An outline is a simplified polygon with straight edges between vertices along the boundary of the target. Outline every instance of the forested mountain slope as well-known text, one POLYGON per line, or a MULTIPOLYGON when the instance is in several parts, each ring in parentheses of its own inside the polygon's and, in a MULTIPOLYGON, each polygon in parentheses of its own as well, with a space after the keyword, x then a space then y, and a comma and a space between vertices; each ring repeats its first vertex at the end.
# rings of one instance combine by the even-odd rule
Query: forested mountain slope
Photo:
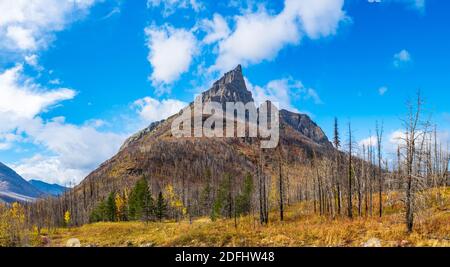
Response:
MULTIPOLYGON (((62 221, 64 210, 71 210, 73 222, 79 224, 88 222, 90 213, 99 201, 104 199, 111 191, 122 192, 130 189, 141 177, 145 176, 154 195, 166 191, 169 185, 190 216, 200 216, 209 214, 214 197, 225 175, 231 175, 236 193, 241 189, 244 177, 248 174, 253 176, 255 187, 262 176, 267 177, 263 183, 268 185, 265 190, 269 191, 271 187, 270 177, 276 174, 281 160, 288 175, 294 175, 299 169, 308 167, 312 158, 316 156, 329 155, 335 150, 320 127, 304 114, 298 114, 285 110, 280 110, 280 146, 275 149, 260 149, 260 139, 256 137, 234 138, 198 138, 190 137, 176 138, 172 136, 171 125, 174 119, 180 116, 181 112, 162 121, 153 123, 147 128, 129 138, 114 157, 105 162, 84 179, 78 186, 51 204, 60 214, 56 221, 62 221)), ((232 102, 238 101, 246 103, 253 101, 251 92, 247 90, 241 66, 238 66, 213 84, 212 88, 202 94, 203 101, 232 102)), ((300 182, 301 177, 296 174, 296 178, 288 186, 286 193, 289 199, 300 197, 301 193, 296 181, 300 182)), ((254 196, 256 202, 256 190, 254 196)))

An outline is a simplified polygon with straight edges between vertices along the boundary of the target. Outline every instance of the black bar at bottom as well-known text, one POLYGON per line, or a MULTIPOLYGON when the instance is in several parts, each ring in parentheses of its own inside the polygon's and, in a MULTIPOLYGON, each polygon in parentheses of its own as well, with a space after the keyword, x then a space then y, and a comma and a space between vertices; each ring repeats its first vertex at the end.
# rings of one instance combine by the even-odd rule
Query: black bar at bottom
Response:
POLYGON ((450 259, 450 248, 444 248, 312 248, 0 248, 0 256, 1 262, 6 263, 8 259, 20 264, 22 260, 45 264, 64 266, 66 264, 84 266, 97 262, 103 266, 108 263, 114 266, 153 266, 157 263, 175 265, 235 265, 239 264, 254 265, 278 265, 298 262, 302 266, 310 266, 302 263, 310 262, 317 263, 331 263, 351 265, 351 263, 367 263, 383 266, 391 259, 407 264, 430 258, 436 263, 438 259, 448 263, 450 259))

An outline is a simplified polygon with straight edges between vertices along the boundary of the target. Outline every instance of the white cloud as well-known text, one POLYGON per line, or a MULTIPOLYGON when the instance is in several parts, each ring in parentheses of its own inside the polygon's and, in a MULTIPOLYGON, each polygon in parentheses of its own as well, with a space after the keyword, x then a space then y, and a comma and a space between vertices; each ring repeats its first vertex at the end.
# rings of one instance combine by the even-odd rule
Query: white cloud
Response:
POLYGON ((286 0, 286 12, 297 12, 298 17, 302 22, 302 26, 310 38, 318 38, 318 37, 331 35, 336 33, 339 23, 347 18, 343 10, 344 0, 306 0, 302 1, 292 0, 286 0))
POLYGON ((344 0, 306 0, 302 1, 290 0, 285 0, 285 7, 279 14, 273 15, 263 8, 261 8, 256 12, 234 17, 236 25, 231 35, 218 43, 219 55, 212 70, 219 70, 224 71, 229 69, 238 64, 248 65, 249 64, 256 64, 264 60, 270 60, 276 57, 280 50, 287 45, 297 45, 300 41, 303 33, 311 38, 316 38, 335 34, 340 23, 347 18, 343 9, 344 0))
POLYGON ((442 145, 443 150, 444 149, 448 149, 450 146, 450 131, 440 131, 438 134, 438 139, 442 145))
POLYGON ((19 65, 0 74, 0 115, 8 113, 10 116, 14 116, 16 118, 31 118, 55 104, 61 101, 71 99, 75 96, 75 91, 65 88, 60 88, 52 90, 45 90, 31 80, 23 77, 22 73, 23 67, 19 65))
MULTIPOLYGON (((405 135, 403 131, 399 129, 399 130, 392 131, 388 134, 385 134, 382 139, 382 151, 385 158, 392 159, 396 156, 398 147, 403 146, 404 142, 404 137, 405 135)), ((371 135, 359 141, 358 144, 361 150, 363 145, 367 148, 371 147, 377 149, 377 135, 371 135)))
POLYGON ((231 31, 225 19, 219 14, 214 14, 213 19, 214 20, 204 20, 202 23, 202 27, 205 31, 208 34, 204 37, 203 42, 206 44, 210 44, 224 39, 228 37, 231 31))
POLYGON ((322 103, 318 95, 315 90, 311 88, 307 88, 303 85, 301 81, 294 80, 289 78, 284 79, 276 80, 271 81, 263 87, 255 85, 252 85, 247 79, 246 82, 249 91, 251 91, 254 99, 255 103, 260 104, 267 100, 271 101, 279 107, 277 108, 286 109, 295 112, 300 112, 294 105, 292 101, 300 98, 306 100, 312 99, 316 104, 322 103))
POLYGON ((9 150, 13 145, 13 143, 21 140, 21 136, 17 135, 14 133, 7 133, 9 132, 1 133, 0 131, 0 150, 9 150))
POLYGON ((385 95, 388 91, 388 88, 385 86, 383 86, 379 88, 378 91, 379 95, 381 96, 385 95))
MULTIPOLYGON (((69 179, 78 181, 102 162, 113 155, 118 149, 125 137, 116 133, 104 132, 97 129, 102 124, 97 121, 88 121, 85 125, 79 126, 67 123, 64 117, 58 117, 45 121, 39 116, 49 108, 67 99, 72 99, 75 95, 75 91, 64 88, 60 88, 51 90, 44 88, 33 80, 22 75, 22 66, 17 66, 0 74, 0 150, 12 149, 15 142, 28 143, 42 147, 47 156, 41 162, 35 157, 17 164, 18 170, 25 174, 27 178, 39 178, 49 182, 61 181, 69 179), (45 177, 46 170, 40 167, 48 167, 48 173, 45 177), (57 176, 55 170, 61 171, 57 176)), ((45 156, 40 155, 39 159, 45 156)))
POLYGON ((0 142, 0 151, 3 150, 7 150, 11 148, 11 143, 4 143, 0 142))
MULTIPOLYGON (((405 143, 406 135, 404 130, 398 129, 400 130, 393 131, 389 136, 389 143, 393 145, 396 149, 398 145, 404 145, 405 143)), ((442 144, 443 144, 444 148, 449 140, 450 142, 450 134, 448 131, 444 130, 439 131, 438 129, 437 134, 437 141, 442 144)), ((417 135, 423 135, 424 131, 419 131, 418 130, 417 135)))
MULTIPOLYGON (((41 152, 29 158, 24 159, 14 166, 16 171, 28 179, 40 179, 49 182, 57 182, 61 184, 65 184, 69 181, 79 182, 90 172, 96 168, 101 163, 115 154, 125 139, 125 135, 118 134, 110 132, 104 132, 97 129, 101 125, 98 121, 90 123, 90 122, 80 126, 66 123, 64 117, 57 117, 45 122, 40 116, 33 119, 25 120, 17 122, 17 132, 21 133, 24 137, 23 143, 27 142, 42 148, 41 152)), ((8 146, 7 149, 11 148, 11 141, 8 146)))
MULTIPOLYGON (((404 147, 405 143, 406 135, 404 130, 400 129, 393 131, 389 136, 388 143, 389 141, 388 147, 387 145, 388 151, 389 152, 396 152, 398 146, 404 147)), ((450 132, 447 130, 439 130, 438 128, 437 135, 437 140, 439 144, 442 144, 442 148, 445 149, 450 142, 450 132)), ((419 131, 418 130, 417 135, 423 135, 423 131, 419 131)), ((418 147, 421 145, 421 142, 416 142, 418 147)), ((427 138, 426 143, 427 143, 431 140, 427 138)), ((434 137, 430 139, 434 141, 434 137)))
POLYGON ((264 60, 272 60, 284 46, 290 44, 297 44, 300 39, 300 34, 297 28, 295 21, 285 18, 285 16, 271 16, 265 11, 236 17, 236 29, 230 36, 219 43, 219 55, 213 68, 219 70, 224 71, 230 69, 240 63, 244 65, 252 64, 256 64, 264 60))
POLYGON ((397 3, 404 4, 421 12, 424 12, 425 10, 426 4, 426 0, 366 0, 370 3, 393 3, 397 3))
POLYGON ((396 67, 400 67, 410 62, 411 62, 412 59, 410 53, 406 50, 404 49, 394 55, 393 58, 394 59, 393 64, 396 67))
POLYGON ((375 147, 377 143, 377 137, 375 136, 370 136, 366 138, 361 140, 358 143, 360 147, 365 146, 366 148, 371 147, 375 147))
POLYGON ((60 85, 61 83, 62 82, 58 79, 53 79, 49 81, 49 84, 56 85, 60 85))
POLYGON ((97 0, 16 0, 12 1, 8 0, 0 0, 0 48, 7 51, 14 52, 34 51, 41 48, 46 47, 53 37, 52 34, 65 28, 68 24, 87 11, 97 0))
POLYGON ((405 130, 397 129, 399 130, 392 131, 389 135, 387 140, 388 142, 386 146, 385 146, 388 152, 391 153, 396 153, 397 150, 399 146, 403 146, 405 143, 405 139, 406 135, 404 131, 405 130))
POLYGON ((149 97, 145 97, 134 102, 135 107, 137 107, 137 111, 140 116, 147 124, 152 122, 161 120, 169 117, 177 113, 189 104, 175 99, 167 99, 160 101, 156 99, 149 97))
POLYGON ((10 39, 19 49, 24 50, 32 50, 36 49, 37 46, 35 38, 34 38, 32 30, 23 28, 24 27, 16 26, 9 26, 6 31, 6 37, 10 39))
POLYGON ((307 88, 305 91, 306 94, 305 99, 311 99, 313 100, 315 104, 323 104, 323 103, 317 92, 313 89, 311 88, 307 88))
POLYGON ((30 158, 21 161, 15 167, 16 171, 28 179, 38 179, 50 182, 56 182, 61 184, 65 184, 70 181, 79 182, 88 174, 97 167, 105 160, 113 156, 118 150, 126 136, 108 132, 102 132, 96 129, 96 125, 89 125, 79 126, 65 123, 63 119, 59 118, 46 122, 39 118, 35 118, 33 127, 22 126, 21 130, 24 131, 32 142, 45 148, 49 155, 38 154, 30 158))
POLYGON ((149 52, 148 59, 153 69, 150 79, 152 80, 152 84, 157 87, 157 93, 163 93, 165 88, 164 87, 176 81, 183 73, 188 71, 194 56, 197 52, 197 40, 191 32, 184 29, 177 29, 167 25, 162 26, 163 27, 150 26, 145 29, 145 32, 148 38, 148 44, 149 52))
POLYGON ((147 2, 147 6, 148 8, 152 8, 162 6, 163 8, 162 14, 166 17, 172 15, 178 9, 187 9, 189 8, 197 12, 201 10, 203 6, 200 1, 194 0, 148 0, 147 2))
POLYGON ((108 14, 106 14, 103 18, 102 16, 102 20, 105 20, 110 18, 121 13, 121 10, 119 6, 114 7, 108 14))
POLYGON ((28 65, 36 68, 40 68, 38 61, 38 56, 36 54, 32 54, 32 55, 25 56, 25 61, 28 65))
POLYGON ((41 180, 50 183, 56 183, 64 186, 68 186, 72 183, 76 184, 78 180, 86 175, 85 171, 77 169, 69 169, 61 163, 58 157, 54 156, 48 156, 37 154, 32 157, 28 158, 22 160, 16 164, 12 164, 11 167, 18 173, 23 177, 28 180, 35 179, 41 180))
MULTIPOLYGON (((65 122, 64 118, 60 117, 49 121, 44 121, 39 118, 34 119, 35 125, 32 127, 22 125, 20 129, 24 131, 32 139, 33 143, 43 146, 54 155, 61 165, 67 168, 86 172, 91 171, 99 165, 103 161, 114 155, 125 138, 123 136, 113 133, 99 131, 96 125, 85 125, 79 126, 71 124, 65 122)), ((72 177, 79 179, 84 177, 72 177)))

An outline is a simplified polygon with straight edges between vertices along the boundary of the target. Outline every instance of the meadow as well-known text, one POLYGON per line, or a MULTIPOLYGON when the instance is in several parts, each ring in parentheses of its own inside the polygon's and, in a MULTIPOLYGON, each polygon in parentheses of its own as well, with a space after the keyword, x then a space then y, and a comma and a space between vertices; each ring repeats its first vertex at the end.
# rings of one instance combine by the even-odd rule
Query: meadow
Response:
POLYGON ((301 203, 288 206, 285 213, 284 221, 279 220, 277 211, 273 210, 270 214, 268 225, 260 225, 257 214, 241 217, 236 220, 232 219, 219 219, 214 221, 206 217, 190 220, 155 222, 102 222, 69 228, 59 228, 51 231, 45 230, 41 234, 39 246, 66 246, 67 241, 72 238, 80 239, 81 246, 96 247, 151 247, 176 247, 195 246, 234 247, 238 246, 251 247, 353 247, 370 246, 372 241, 377 239, 382 247, 450 247, 450 187, 427 192, 427 201, 431 203, 430 208, 424 209, 417 213, 417 223, 413 232, 408 234, 405 227, 403 207, 400 194, 392 193, 384 197, 386 207, 384 216, 380 218, 376 216, 363 216, 351 220, 343 216, 332 218, 315 214, 312 210, 312 203, 301 203))

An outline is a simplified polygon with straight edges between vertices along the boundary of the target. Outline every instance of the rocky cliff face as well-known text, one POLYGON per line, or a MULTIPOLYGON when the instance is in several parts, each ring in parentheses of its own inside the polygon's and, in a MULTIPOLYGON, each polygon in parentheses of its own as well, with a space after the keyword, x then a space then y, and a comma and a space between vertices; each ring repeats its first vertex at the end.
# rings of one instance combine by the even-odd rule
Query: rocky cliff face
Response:
POLYGON ((243 75, 241 66, 239 65, 233 70, 227 73, 220 79, 213 84, 212 88, 207 91, 202 93, 203 98, 203 102, 218 102, 222 103, 229 102, 241 102, 245 103, 252 102, 253 100, 251 92, 247 90, 243 75))
POLYGON ((285 110, 280 110, 280 120, 281 122, 290 126, 301 134, 318 144, 322 145, 326 147, 332 147, 332 145, 323 131, 314 121, 312 121, 308 115, 295 113, 285 110))

